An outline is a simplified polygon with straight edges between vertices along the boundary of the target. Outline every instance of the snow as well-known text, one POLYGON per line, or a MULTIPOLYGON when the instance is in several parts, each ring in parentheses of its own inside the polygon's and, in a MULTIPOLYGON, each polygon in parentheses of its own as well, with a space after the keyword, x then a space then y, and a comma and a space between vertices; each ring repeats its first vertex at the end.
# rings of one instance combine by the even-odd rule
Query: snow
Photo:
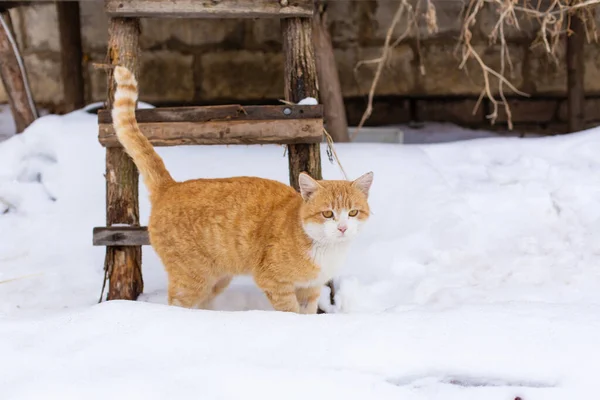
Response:
MULTIPOLYGON (((490 138, 439 144, 413 145, 370 143, 336 144, 336 149, 350 179, 374 170, 371 199, 372 217, 352 249, 337 282, 336 304, 330 314, 309 316, 273 312, 265 297, 248 278, 238 278, 214 304, 214 310, 188 310, 166 306, 166 276, 153 249, 144 246, 143 267, 145 289, 140 301, 97 303, 102 283, 104 248, 91 246, 92 227, 104 225, 104 150, 97 142, 96 116, 81 110, 64 116, 47 115, 39 119, 23 133, 0 143, 0 399, 97 399, 111 397, 142 399, 185 398, 222 399, 254 398, 427 399, 590 399, 597 393, 596 374, 600 361, 600 240, 600 128, 552 138, 490 138)), ((287 182, 288 172, 283 146, 189 146, 158 149, 175 179, 255 175, 287 182)), ((322 146, 323 169, 326 179, 341 179, 341 171, 328 161, 322 146)), ((147 223, 149 208, 146 189, 140 185, 141 221, 147 223)), ((454 128, 448 135, 462 135, 454 128)))
POLYGON ((587 347, 596 341, 600 327, 598 319, 590 321, 586 312, 597 314, 598 309, 542 308, 533 306, 473 307, 443 311, 409 311, 398 314, 303 316, 257 311, 234 313, 189 310, 145 303, 109 302, 83 310, 40 319, 4 320, 0 327, 0 337, 13 339, 0 341, 0 350, 5 362, 0 362, 0 382, 4 399, 87 399, 128 398, 149 400, 171 398, 234 399, 246 398, 327 399, 512 399, 516 398, 549 400, 571 398, 591 399, 591 393, 597 393, 595 381, 600 352, 597 346, 587 347), (571 340, 575 332, 579 340, 571 340))
POLYGON ((309 97, 302 99, 299 103, 298 101, 298 105, 318 105, 318 102, 316 98, 310 97, 309 97))

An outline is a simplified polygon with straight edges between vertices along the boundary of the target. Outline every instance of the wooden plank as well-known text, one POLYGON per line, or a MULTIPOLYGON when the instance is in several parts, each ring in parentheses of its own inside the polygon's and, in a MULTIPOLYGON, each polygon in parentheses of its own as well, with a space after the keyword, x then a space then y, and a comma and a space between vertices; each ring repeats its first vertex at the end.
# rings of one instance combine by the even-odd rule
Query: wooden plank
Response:
POLYGON ((0 74, 2 82, 6 91, 12 114, 15 121, 16 129, 17 134, 23 132, 27 126, 34 122, 37 117, 37 111, 28 82, 26 69, 22 58, 19 52, 12 29, 9 11, 3 11, 0 15, 0 74))
POLYGON ((313 20, 313 38, 319 87, 319 94, 321 101, 324 105, 325 119, 325 125, 334 142, 350 142, 346 113, 339 77, 338 70, 333 50, 332 42, 328 27, 327 18, 327 0, 316 0, 317 8, 313 20))
MULTIPOLYGON (((195 123, 191 122, 145 123, 139 123, 141 132, 147 137, 154 146, 245 144, 280 144, 317 143, 321 142, 323 131, 322 119, 301 119, 297 120, 238 121, 224 121, 195 123)), ((120 147, 112 124, 100 124, 99 129, 99 142, 106 147, 120 147)))
MULTIPOLYGON (((122 148, 106 148, 106 199, 107 227, 116 224, 139 225, 138 180, 138 172, 134 163, 122 148)), ((143 282, 141 270, 141 246, 106 246, 105 268, 109 281, 108 300, 118 299, 135 300, 143 290, 143 282)), ((137 76, 139 72, 139 42, 140 28, 138 19, 114 18, 109 21, 109 39, 108 52, 110 64, 125 66, 137 76)), ((108 76, 108 91, 107 108, 112 108, 116 86, 110 69, 108 76)))
MULTIPOLYGON (((0 12, 2 12, 8 10, 12 8, 23 6, 27 6, 31 5, 31 1, 0 1, 0 12)), ((41 0, 40 0, 36 2, 42 4, 46 3, 50 3, 51 1, 46 2, 41 0)))
POLYGON ((61 73, 64 97, 65 111, 70 112, 81 108, 85 105, 84 94, 84 85, 82 67, 83 57, 80 18, 80 9, 78 1, 59 1, 56 4, 60 37, 61 51, 61 73))
POLYGON ((110 227, 95 227, 93 230, 93 246, 137 246, 150 245, 149 237, 147 227, 117 227, 114 226, 110 227))
POLYGON ((116 17, 157 17, 180 18, 283 18, 300 17, 311 17, 313 13, 313 0, 171 0, 167 1, 161 0, 106 0, 106 11, 109 16, 116 17))
POLYGON ((567 79, 568 131, 571 133, 580 131, 585 128, 585 100, 584 77, 585 72, 584 49, 584 42, 586 37, 585 24, 577 14, 570 17, 570 25, 571 33, 567 40, 567 50, 566 54, 567 70, 567 79))
MULTIPOLYGON (((225 105, 223 106, 189 107, 166 107, 150 109, 138 109, 135 114, 138 123, 195 122, 222 121, 242 121, 275 120, 306 119, 311 119, 322 118, 323 114, 323 105, 281 106, 255 106, 225 105)), ((112 119, 110 110, 98 110, 98 124, 112 124, 112 119)))

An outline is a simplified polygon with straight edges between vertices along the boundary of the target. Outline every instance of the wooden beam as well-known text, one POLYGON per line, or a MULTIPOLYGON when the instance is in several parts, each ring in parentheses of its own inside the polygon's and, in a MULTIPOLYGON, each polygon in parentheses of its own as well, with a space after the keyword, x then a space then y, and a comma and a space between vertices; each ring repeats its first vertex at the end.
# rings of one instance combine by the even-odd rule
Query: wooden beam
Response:
MULTIPOLYGON (((294 18, 282 20, 283 47, 285 60, 284 81, 285 99, 292 102, 297 103, 308 96, 318 99, 318 91, 317 74, 312 35, 312 21, 308 18, 294 18)), ((300 144, 288 145, 288 156, 290 180, 290 185, 299 191, 298 175, 302 172, 307 172, 313 179, 322 180, 320 149, 320 143, 313 144, 300 144)), ((330 281, 328 285, 333 292, 333 285, 330 281)), ((324 313, 319 307, 318 313, 324 313)))
POLYGON ((56 4, 60 37, 61 51, 61 73, 64 97, 65 111, 70 112, 85 106, 84 93, 84 85, 82 68, 83 56, 81 35, 80 12, 79 1, 59 1, 56 4))
MULTIPOLYGON (((225 105, 221 106, 187 107, 165 107, 149 109, 139 109, 135 112, 137 123, 144 123, 159 122, 163 123, 170 122, 202 122, 279 120, 308 119, 322 118, 323 114, 323 107, 320 105, 310 105, 256 106, 225 105)), ((99 124, 112 124, 111 110, 102 109, 98 111, 98 120, 99 124)))
POLYGON ((584 42, 586 37, 584 21, 576 14, 571 16, 570 23, 571 34, 567 37, 567 80, 568 114, 568 129, 569 133, 581 131, 585 128, 585 100, 584 77, 585 73, 584 50, 584 42))
MULTIPOLYGON (((296 103, 307 97, 318 98, 317 76, 312 38, 312 21, 308 18, 293 18, 282 20, 283 45, 285 61, 285 100, 296 103)), ((322 179, 321 168, 320 143, 312 144, 294 144, 288 146, 288 155, 291 186, 299 191, 298 177, 301 172, 306 172, 315 179, 322 179)))
MULTIPOLYGON (((321 141, 323 129, 322 116, 323 111, 322 106, 256 106, 226 105, 224 106, 161 108, 136 110, 136 116, 142 133, 149 138, 152 144, 156 146, 238 144, 272 144, 317 143, 321 141)), ((98 114, 99 128, 99 140, 102 145, 109 147, 119 147, 120 145, 115 135, 110 110, 100 110, 98 114)))
MULTIPOLYGON (((3 12, 10 9, 22 6, 26 6, 31 5, 31 1, 14 1, 10 0, 12 1, 0 1, 0 12, 3 12)), ((39 3, 45 3, 44 1, 40 0, 39 3)))
POLYGON ((95 227, 93 231, 93 246, 137 246, 150 245, 149 237, 147 227, 114 227, 95 227))
POLYGON ((324 105, 325 119, 325 125, 334 142, 350 142, 347 120, 343 98, 336 61, 334 55, 331 37, 328 30, 327 19, 327 0, 316 0, 316 11, 313 20, 313 39, 315 51, 317 72, 319 88, 319 94, 321 101, 324 105))
POLYGON ((10 16, 9 11, 4 11, 0 13, 0 75, 7 94, 12 114, 15 121, 17 134, 23 132, 27 126, 34 122, 37 117, 37 111, 28 82, 26 70, 12 31, 10 16))
MULTIPOLYGON (((139 225, 138 182, 138 171, 131 159, 122 148, 106 148, 106 187, 107 225, 120 224, 139 225)), ((108 300, 118 299, 135 300, 143 290, 143 282, 141 270, 141 246, 107 246, 106 251, 105 268, 108 274, 109 284, 108 300)), ((138 19, 114 18, 109 21, 109 39, 108 54, 111 64, 125 66, 138 77, 139 71, 139 42, 140 28, 138 19)), ((112 108, 116 86, 114 82, 111 69, 108 75, 108 90, 107 109, 112 108)))
MULTIPOLYGON (((293 120, 239 121, 227 121, 205 122, 196 123, 192 122, 139 123, 140 130, 154 146, 196 145, 273 144, 318 143, 322 140, 323 130, 322 119, 298 119, 293 120)), ((120 147, 112 124, 100 124, 99 129, 99 142, 106 147, 120 147)))
POLYGON ((106 11, 109 16, 116 17, 157 17, 180 18, 271 18, 311 17, 313 13, 313 0, 213 0, 209 1, 193 0, 106 0, 106 11))

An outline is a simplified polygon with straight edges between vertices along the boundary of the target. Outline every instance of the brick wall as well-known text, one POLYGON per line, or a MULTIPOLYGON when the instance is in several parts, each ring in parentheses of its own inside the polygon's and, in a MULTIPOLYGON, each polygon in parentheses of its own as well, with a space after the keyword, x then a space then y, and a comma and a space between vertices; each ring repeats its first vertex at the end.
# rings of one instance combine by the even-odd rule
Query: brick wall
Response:
MULTIPOLYGON (((231 101, 257 103, 274 102, 283 95, 283 67, 279 23, 275 20, 175 20, 143 19, 142 24, 142 48, 141 99, 156 104, 216 104, 231 101)), ((471 112, 484 80, 475 62, 468 63, 466 72, 458 69, 459 61, 455 54, 464 0, 436 0, 439 32, 432 36, 422 27, 419 41, 413 36, 394 49, 377 89, 378 100, 371 124, 399 123, 409 120, 445 120, 471 126, 489 126, 485 119, 486 103, 475 115, 471 112)), ((355 75, 354 68, 359 60, 377 57, 398 2, 393 0, 331 1, 329 9, 329 22, 342 86, 351 123, 361 117, 375 66, 364 66, 355 75)), ((532 95, 531 99, 512 100, 514 116, 518 128, 557 132, 563 129, 565 120, 566 68, 564 63, 554 64, 539 47, 532 47, 535 31, 534 22, 521 21, 522 30, 508 29, 507 36, 514 67, 510 79, 520 89, 532 95)), ((30 76, 36 101, 49 107, 59 107, 62 99, 59 59, 59 42, 55 8, 52 4, 13 9, 11 14, 30 76)), ((104 72, 93 68, 90 62, 104 62, 106 53, 107 21, 101 2, 81 1, 84 52, 86 57, 86 100, 101 101, 105 99, 106 79, 104 72)), ((587 44, 585 51, 586 64, 585 85, 589 98, 586 108, 590 123, 596 123, 600 98, 600 48, 598 44, 587 44)), ((495 22, 493 9, 484 9, 473 30, 476 46, 484 52, 486 62, 498 68, 500 61, 498 49, 487 45, 487 35, 495 22)), ((0 100, 6 100, 6 94, 0 91, 0 100)), ((397 29, 403 31, 404 20, 397 29)))

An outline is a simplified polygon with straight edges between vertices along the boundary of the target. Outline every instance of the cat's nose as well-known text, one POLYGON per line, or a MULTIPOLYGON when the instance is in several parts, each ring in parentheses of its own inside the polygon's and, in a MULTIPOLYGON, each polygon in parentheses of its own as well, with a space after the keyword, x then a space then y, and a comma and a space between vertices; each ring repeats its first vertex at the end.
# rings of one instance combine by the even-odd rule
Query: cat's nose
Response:
POLYGON ((347 229, 347 227, 345 226, 338 226, 338 230, 343 234, 347 229))

